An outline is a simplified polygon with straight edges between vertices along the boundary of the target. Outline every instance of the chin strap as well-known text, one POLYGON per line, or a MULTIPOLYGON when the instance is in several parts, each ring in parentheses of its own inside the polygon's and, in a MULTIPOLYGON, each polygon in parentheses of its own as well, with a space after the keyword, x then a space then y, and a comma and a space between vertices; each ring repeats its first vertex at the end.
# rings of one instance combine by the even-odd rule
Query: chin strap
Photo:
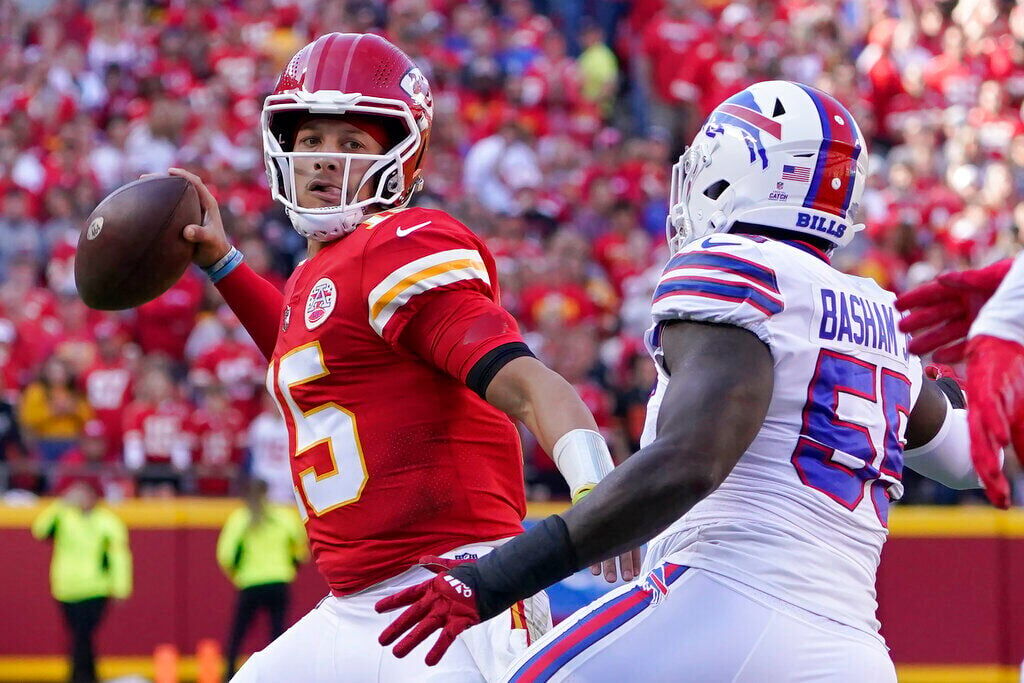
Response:
POLYGON ((365 217, 365 213, 361 208, 334 212, 327 214, 300 213, 289 209, 285 210, 295 230, 305 238, 320 242, 328 242, 333 241, 353 231, 362 221, 365 217))

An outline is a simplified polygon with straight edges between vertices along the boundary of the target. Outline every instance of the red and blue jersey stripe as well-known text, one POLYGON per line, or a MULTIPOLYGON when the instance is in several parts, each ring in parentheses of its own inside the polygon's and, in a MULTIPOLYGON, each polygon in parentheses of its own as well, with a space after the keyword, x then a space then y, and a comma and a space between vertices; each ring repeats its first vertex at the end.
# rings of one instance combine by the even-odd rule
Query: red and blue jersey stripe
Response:
POLYGON ((804 207, 823 211, 846 218, 856 178, 856 161, 861 153, 853 117, 837 100, 808 86, 797 83, 812 100, 818 113, 822 131, 822 141, 817 157, 817 161, 808 191, 803 202, 804 207))
POLYGON ((693 296, 716 300, 748 304, 768 316, 780 313, 784 308, 774 270, 756 262, 725 253, 701 251, 693 251, 677 255, 669 263, 654 295, 654 304, 673 296, 693 296), (706 276, 701 271, 708 271, 706 276))
MULTIPOLYGON (((644 611, 655 599, 654 590, 641 583, 603 604, 555 638, 532 657, 509 679, 510 683, 546 683, 564 666, 578 655, 628 622, 644 611)), ((666 563, 658 568, 664 575, 663 585, 669 586, 681 577, 689 567, 666 563)))

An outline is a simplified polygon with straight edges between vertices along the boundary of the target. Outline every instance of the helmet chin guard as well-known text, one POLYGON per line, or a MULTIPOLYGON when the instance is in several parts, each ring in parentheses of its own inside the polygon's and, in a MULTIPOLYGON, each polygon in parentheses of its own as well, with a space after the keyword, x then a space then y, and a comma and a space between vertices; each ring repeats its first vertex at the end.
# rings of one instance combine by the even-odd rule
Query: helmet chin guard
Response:
POLYGON ((692 143, 673 167, 670 192, 670 206, 666 226, 667 240, 674 253, 693 240, 714 233, 729 231, 737 221, 805 233, 828 241, 835 247, 845 246, 864 225, 851 222, 862 197, 866 178, 866 145, 859 128, 850 113, 830 95, 805 85, 783 81, 770 81, 752 85, 716 107, 692 143))

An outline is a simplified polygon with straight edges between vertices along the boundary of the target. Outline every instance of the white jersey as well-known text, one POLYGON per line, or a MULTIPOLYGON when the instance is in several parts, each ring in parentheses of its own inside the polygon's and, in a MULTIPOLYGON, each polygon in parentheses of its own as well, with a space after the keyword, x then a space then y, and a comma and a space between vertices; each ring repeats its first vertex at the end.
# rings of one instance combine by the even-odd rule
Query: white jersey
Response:
POLYGON ((650 401, 642 446, 655 440, 658 411, 669 380, 660 364, 659 322, 680 319, 737 325, 755 333, 771 350, 774 366, 774 389, 767 416, 758 434, 723 484, 651 543, 652 562, 671 553, 674 561, 711 571, 812 612, 871 633, 877 633, 875 576, 887 530, 888 505, 902 494, 903 445, 907 419, 922 387, 920 359, 907 353, 907 337, 898 331, 894 296, 869 279, 843 274, 830 266, 824 256, 803 245, 725 233, 690 243, 671 259, 659 283, 652 308, 655 325, 648 334, 647 344, 659 367, 659 384, 650 401))
POLYGON ((292 504, 295 500, 289 459, 290 455, 287 428, 279 413, 263 412, 253 420, 249 428, 248 443, 252 458, 251 467, 253 477, 264 480, 268 486, 268 499, 279 504, 292 504))

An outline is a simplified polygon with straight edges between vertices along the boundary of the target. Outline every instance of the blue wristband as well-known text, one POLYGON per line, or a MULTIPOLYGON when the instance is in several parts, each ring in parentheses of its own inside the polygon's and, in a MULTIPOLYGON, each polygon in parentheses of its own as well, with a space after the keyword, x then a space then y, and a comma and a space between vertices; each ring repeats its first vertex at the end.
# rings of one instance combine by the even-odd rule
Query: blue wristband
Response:
POLYGON ((241 264, 243 260, 243 254, 236 247, 232 247, 227 254, 211 266, 203 268, 203 270, 212 282, 216 283, 225 277, 241 264))

